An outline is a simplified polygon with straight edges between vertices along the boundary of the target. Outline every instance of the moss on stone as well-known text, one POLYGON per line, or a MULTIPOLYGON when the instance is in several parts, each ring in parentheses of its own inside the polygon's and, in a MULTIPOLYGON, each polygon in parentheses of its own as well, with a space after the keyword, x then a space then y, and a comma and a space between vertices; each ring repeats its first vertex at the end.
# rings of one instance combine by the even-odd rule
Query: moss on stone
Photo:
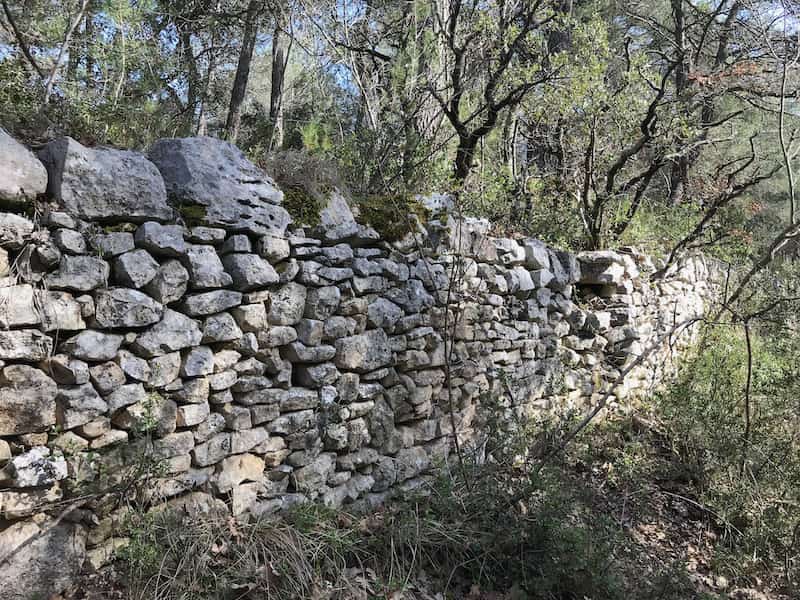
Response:
POLYGON ((206 222, 207 210, 205 206, 197 204, 186 204, 179 206, 178 210, 186 225, 190 227, 202 225, 206 222))
POLYGON ((292 218, 295 224, 300 225, 314 227, 320 224, 320 212, 324 208, 321 200, 300 186, 291 186, 283 190, 284 192, 283 206, 292 218))
POLYGON ((359 214, 359 221, 372 227, 381 235, 382 239, 391 242, 397 241, 406 236, 415 225, 415 218, 424 224, 429 218, 428 212, 422 204, 412 196, 406 195, 371 194, 365 196, 357 197, 355 201, 359 214))
POLYGON ((119 233, 123 232, 132 233, 136 230, 137 226, 135 224, 126 222, 121 223, 109 224, 103 226, 104 233, 119 233))

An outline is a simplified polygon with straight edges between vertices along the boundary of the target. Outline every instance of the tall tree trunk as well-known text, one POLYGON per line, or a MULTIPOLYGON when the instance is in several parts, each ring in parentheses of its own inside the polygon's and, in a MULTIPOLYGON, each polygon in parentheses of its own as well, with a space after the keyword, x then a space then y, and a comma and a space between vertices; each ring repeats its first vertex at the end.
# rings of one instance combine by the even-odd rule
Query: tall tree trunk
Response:
MULTIPOLYGON (((682 100, 688 83, 689 69, 688 53, 685 28, 685 16, 683 4, 683 0, 671 0, 672 13, 674 30, 674 42, 677 49, 677 66, 675 70, 675 91, 677 99, 682 100)), ((670 174, 670 202, 675 205, 683 202, 688 181, 689 171, 689 159, 684 153, 673 162, 670 174)))
POLYGON ((283 125, 282 121, 283 109, 283 93, 286 69, 288 61, 288 41, 284 31, 285 18, 283 13, 277 11, 275 15, 275 25, 273 33, 270 101, 269 118, 270 129, 269 148, 280 148, 283 144, 283 125))
POLYGON ((190 135, 194 129, 193 125, 198 103, 198 98, 199 76, 196 58, 192 47, 191 32, 188 26, 180 33, 182 52, 182 61, 186 67, 187 77, 187 99, 182 126, 182 135, 190 135))
POLYGON ((226 138, 234 143, 238 136, 241 119, 241 109, 245 97, 258 29, 258 12, 260 3, 256 0, 251 0, 248 5, 244 27, 242 42, 237 68, 233 84, 226 124, 226 138))

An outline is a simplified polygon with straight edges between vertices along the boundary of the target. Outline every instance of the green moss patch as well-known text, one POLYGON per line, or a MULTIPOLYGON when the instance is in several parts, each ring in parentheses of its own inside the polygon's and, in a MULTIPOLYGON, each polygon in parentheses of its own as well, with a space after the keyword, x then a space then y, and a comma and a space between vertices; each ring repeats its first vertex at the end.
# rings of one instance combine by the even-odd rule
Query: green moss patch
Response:
POLYGON ((284 189, 284 193, 283 206, 292 218, 295 224, 313 227, 319 225, 320 221, 320 212, 324 207, 323 202, 317 194, 312 194, 303 187, 299 186, 292 186, 284 189))
POLYGON ((429 217, 428 212, 422 204, 410 195, 369 194, 353 199, 359 214, 358 220, 374 228, 384 240, 391 242, 400 240, 413 230, 415 226, 415 217, 425 224, 429 217))
POLYGON ((202 225, 206 223, 207 209, 205 206, 197 204, 185 204, 178 207, 178 211, 180 214, 186 225, 190 227, 202 225))

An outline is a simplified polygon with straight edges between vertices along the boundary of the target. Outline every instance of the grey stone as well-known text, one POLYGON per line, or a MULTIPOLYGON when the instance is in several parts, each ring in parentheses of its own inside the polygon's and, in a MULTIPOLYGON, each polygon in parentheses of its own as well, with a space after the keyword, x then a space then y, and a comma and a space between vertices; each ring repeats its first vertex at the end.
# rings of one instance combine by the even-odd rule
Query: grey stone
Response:
POLYGON ((90 383, 78 386, 60 387, 56 395, 57 409, 57 422, 65 429, 71 429, 89 422, 98 416, 107 412, 108 406, 90 383))
POLYGON ((282 355, 287 359, 293 362, 302 363, 316 363, 328 361, 334 357, 336 350, 333 346, 307 346, 300 342, 294 342, 283 347, 282 355))
POLYGON ((325 206, 320 212, 320 224, 318 228, 321 238, 327 242, 337 242, 354 236, 359 232, 359 227, 355 219, 346 199, 337 189, 329 194, 327 202, 325 206))
POLYGON ((180 374, 183 377, 197 377, 213 373, 214 363, 214 354, 210 347, 206 346, 197 346, 185 352, 183 356, 180 374))
POLYGON ((247 235, 241 234, 236 234, 229 237, 224 243, 220 251, 222 255, 233 253, 252 253, 252 245, 247 235))
POLYGON ((242 337, 243 333, 230 313, 223 312, 221 313, 212 315, 206 318, 203 325, 202 342, 209 343, 235 341, 242 337))
POLYGON ((41 321, 40 312, 36 305, 33 286, 26 284, 0 287, 0 328, 9 328, 39 325, 41 321))
POLYGON ((290 256, 290 247, 289 242, 285 238, 272 235, 267 235, 259 238, 256 249, 257 253, 262 257, 274 264, 283 260, 290 256))
POLYGON ((533 270, 542 269, 550 269, 550 262, 549 251, 546 245, 539 240, 532 238, 527 238, 521 243, 525 254, 525 258, 524 263, 526 267, 533 270))
POLYGON ((239 454, 251 451, 255 447, 264 442, 269 438, 268 432, 262 427, 256 427, 252 429, 233 432, 231 436, 231 452, 234 454, 239 454))
POLYGON ((0 374, 0 436, 44 431, 56 422, 56 408, 55 397, 57 390, 55 382, 40 370, 24 365, 11 365, 5 367, 0 374))
POLYGON ((30 238, 34 230, 34 225, 32 221, 20 215, 4 212, 0 212, 0 246, 14 250, 21 248, 30 238))
POLYGON ((147 393, 141 383, 121 385, 105 398, 108 405, 108 409, 111 414, 124 407, 147 401, 147 393))
POLYGON ((0 179, 0 202, 23 205, 26 201, 35 199, 39 195, 45 192, 47 185, 47 173, 41 162, 34 156, 32 152, 9 135, 4 129, 0 128, 0 179))
POLYGON ((74 291, 87 292, 97 288, 106 286, 110 272, 109 265, 102 259, 90 256, 77 256, 63 255, 60 261, 58 271, 48 274, 45 280, 48 287, 54 289, 61 289, 74 291))
POLYGON ((27 362, 37 362, 45 359, 52 353, 53 343, 51 338, 38 330, 32 329, 22 329, 20 330, 0 330, 0 360, 17 360, 27 362))
POLYGON ((237 147, 223 140, 207 137, 175 138, 158 140, 151 148, 148 155, 161 172, 170 198, 178 205, 197 208, 205 224, 221 227, 233 232, 245 232, 257 235, 282 235, 290 220, 288 213, 279 206, 283 196, 272 180, 251 163, 237 147))
POLYGON ((324 325, 323 321, 311 319, 302 319, 295 327, 298 339, 307 346, 314 346, 319 344, 322 342, 324 330, 324 325))
POLYGON ((77 231, 69 229, 60 228, 51 233, 52 240, 61 251, 71 254, 84 254, 87 250, 86 242, 82 234, 77 231))
POLYGON ((205 377, 200 377, 184 381, 182 389, 172 395, 181 402, 192 403, 204 403, 208 401, 210 390, 209 380, 205 377))
POLYGON ((150 387, 157 388, 164 388, 174 382, 179 376, 181 361, 180 352, 173 352, 152 358, 147 362, 151 370, 151 375, 148 383, 150 387))
POLYGON ((135 248, 133 235, 128 232, 111 232, 104 234, 95 234, 89 238, 90 244, 94 251, 99 254, 103 258, 109 258, 117 256, 133 250, 135 248))
POLYGON ((389 300, 382 298, 378 298, 370 304, 367 312, 368 318, 368 322, 370 326, 378 328, 391 329, 398 320, 405 315, 404 311, 398 306, 389 300))
POLYGON ((56 354, 51 357, 42 363, 42 369, 59 384, 66 385, 80 385, 89 382, 90 378, 90 370, 88 364, 83 361, 72 358, 64 354, 56 354))
POLYGON ((330 362, 310 365, 295 365, 293 369, 297 381, 300 385, 312 388, 317 388, 334 383, 338 379, 339 373, 335 365, 330 362))
POLYGON ((240 305, 242 300, 242 293, 228 290, 216 290, 187 296, 181 306, 182 310, 191 316, 204 316, 221 312, 234 307, 240 305))
POLYGON ((189 235, 189 240, 194 243, 201 244, 219 244, 225 241, 226 233, 224 229, 201 226, 196 226, 191 228, 189 235))
POLYGON ((297 332, 293 327, 285 326, 273 326, 260 334, 259 339, 263 345, 271 348, 285 345, 297 340, 297 332))
POLYGON ((173 259, 165 262, 158 269, 154 277, 144 286, 144 290, 156 300, 162 304, 168 304, 180 300, 186 292, 189 280, 189 273, 178 260, 173 259))
POLYGON ((177 456, 189 454, 194 447, 194 437, 191 431, 185 431, 183 432, 171 433, 153 442, 153 455, 157 458, 169 458, 177 456))
POLYGON ((111 361, 93 366, 89 370, 91 383, 100 394, 105 395, 109 394, 114 390, 125 383, 126 377, 122 369, 115 363, 111 361))
POLYGON ((178 225, 165 225, 155 222, 146 222, 139 226, 135 233, 135 244, 157 256, 180 257, 186 252, 187 247, 184 239, 183 228, 178 225))
POLYGON ((151 376, 151 371, 147 361, 134 355, 130 352, 126 350, 120 350, 115 358, 117 363, 126 376, 137 381, 144 382, 148 382, 151 376))
POLYGON ((176 422, 178 427, 192 427, 198 425, 206 420, 210 414, 210 409, 209 405, 206 401, 205 403, 196 403, 179 406, 177 410, 176 422))
POLYGON ((211 465, 217 463, 230 454, 231 444, 231 438, 229 433, 218 433, 210 438, 205 442, 197 445, 192 451, 193 464, 201 467, 211 465))
POLYGON ((86 328, 86 324, 83 318, 83 306, 70 294, 66 292, 46 291, 48 292, 39 292, 38 296, 42 320, 42 329, 47 332, 58 331, 78 331, 86 328))
POLYGON ((323 453, 308 465, 296 470, 292 474, 292 483, 296 491, 307 493, 320 493, 324 490, 327 479, 334 471, 336 464, 334 455, 327 453, 323 453))
POLYGON ((231 313, 241 330, 245 332, 258 332, 268 327, 267 312, 263 302, 256 304, 248 304, 233 308, 231 313))
POLYGON ((48 172, 47 193, 64 207, 72 215, 91 220, 166 221, 172 218, 173 212, 167 203, 164 183, 155 166, 139 153, 107 148, 86 148, 71 138, 63 137, 48 143, 39 155, 48 172))
POLYGON ((17 521, 0 533, 0 546, 8 557, 0 571, 0 586, 7 600, 28 600, 32 598, 54 598, 78 581, 85 555, 86 534, 81 526, 65 521, 58 523, 51 519, 17 521))
POLYGON ((351 370, 362 373, 374 370, 392 363, 392 353, 386 333, 381 329, 375 329, 362 334, 343 338, 336 341, 336 352, 335 363, 340 369, 351 370))
POLYGON ((134 350, 146 357, 152 357, 161 355, 197 345, 201 342, 202 334, 197 322, 179 312, 169 309, 164 309, 162 319, 150 328, 137 336, 133 346, 134 350))
POLYGON ((155 260, 146 250, 138 249, 123 254, 117 257, 114 263, 114 273, 115 279, 119 284, 137 289, 142 287, 149 283, 157 274, 159 269, 159 265, 155 260))
POLYGON ((329 287, 314 288, 309 290, 307 294, 304 312, 305 317, 313 319, 324 320, 333 315, 339 305, 341 294, 340 290, 336 287, 329 286, 329 287))
POLYGON ((618 253, 610 251, 595 251, 591 252, 580 252, 577 257, 580 265, 580 278, 579 283, 585 285, 608 285, 621 282, 625 274, 625 265, 623 257, 618 253))
POLYGON ((222 263, 233 279, 233 284, 236 289, 242 291, 248 291, 266 286, 270 284, 277 283, 279 279, 278 275, 269 262, 254 254, 242 254, 236 253, 223 256, 222 263))
POLYGON ((114 288, 116 289, 102 290, 98 291, 95 298, 96 304, 95 318, 99 326, 103 328, 134 328, 145 327, 160 321, 164 312, 162 305, 143 293, 127 288, 114 288))
POLYGON ((222 263, 216 251, 212 246, 204 245, 188 245, 186 253, 187 264, 190 276, 190 286, 194 289, 212 289, 229 286, 233 281, 230 275, 226 273, 222 263))
POLYGON ((110 334, 92 330, 85 330, 69 339, 62 344, 61 350, 79 359, 91 362, 104 362, 114 359, 124 339, 123 335, 110 334))
POLYGON ((300 321, 303 316, 306 304, 307 294, 307 289, 302 285, 295 283, 288 283, 278 288, 273 294, 271 300, 269 308, 268 319, 269 323, 275 325, 292 325, 300 321))
POLYGON ((40 487, 53 484, 66 478, 68 474, 66 460, 60 455, 51 456, 51 450, 46 447, 40 446, 32 448, 26 452, 15 457, 3 468, 0 478, 12 482, 13 486, 19 488, 40 487))

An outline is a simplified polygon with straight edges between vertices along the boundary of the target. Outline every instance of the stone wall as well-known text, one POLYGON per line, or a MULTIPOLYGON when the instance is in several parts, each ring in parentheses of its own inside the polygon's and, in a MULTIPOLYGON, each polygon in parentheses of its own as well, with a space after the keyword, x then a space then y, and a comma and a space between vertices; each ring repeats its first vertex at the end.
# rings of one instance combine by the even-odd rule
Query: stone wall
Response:
MULTIPOLYGON (((82 499, 87 492, 121 480, 147 456, 158 467, 147 487, 149 500, 200 511, 215 507, 237 514, 272 514, 301 501, 370 506, 422 486, 427 475, 447 458, 455 434, 467 445, 478 445, 488 410, 508 418, 588 405, 622 369, 676 323, 702 313, 710 290, 709 264, 701 256, 688 259, 657 282, 650 282, 651 261, 632 250, 571 255, 539 242, 490 237, 486 220, 452 218, 447 197, 426 198, 430 218, 402 241, 390 243, 355 218, 344 197, 334 191, 314 228, 298 229, 281 205, 282 192, 232 145, 210 138, 159 140, 147 154, 85 147, 66 137, 51 142, 35 156, 0 130, 0 287, 0 562, 0 586, 27 577, 19 589, 52 592, 65 584, 59 577, 41 577, 50 567, 42 551, 57 557, 63 572, 102 564, 124 540, 111 535, 124 513, 105 496, 82 499), (52 520, 66 509, 70 518, 52 520)), ((651 392, 688 336, 661 348, 627 378, 611 401, 618 402, 651 392)))

